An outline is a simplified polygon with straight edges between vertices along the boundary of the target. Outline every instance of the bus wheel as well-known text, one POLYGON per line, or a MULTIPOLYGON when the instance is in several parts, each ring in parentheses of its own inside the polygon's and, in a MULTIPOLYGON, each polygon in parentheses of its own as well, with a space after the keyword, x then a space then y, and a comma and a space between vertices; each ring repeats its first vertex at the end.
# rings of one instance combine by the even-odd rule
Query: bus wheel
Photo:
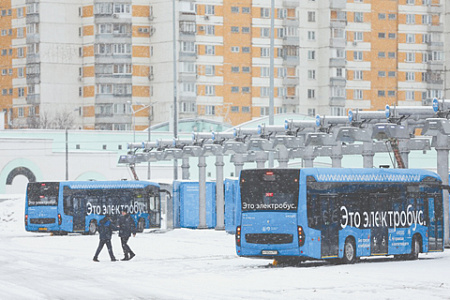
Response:
POLYGON ((142 233, 144 231, 145 225, 145 220, 141 218, 140 220, 139 218, 137 229, 138 232, 142 233))
POLYGON ((96 233, 97 229, 97 224, 95 220, 91 220, 89 225, 89 229, 88 233, 91 235, 94 235, 96 233))
POLYGON ((351 264, 355 263, 356 259, 356 249, 354 241, 352 239, 348 238, 345 242, 344 249, 344 254, 342 260, 342 262, 347 264, 351 264))
POLYGON ((409 259, 413 260, 417 260, 420 252, 420 242, 416 236, 414 236, 412 241, 411 248, 411 254, 409 255, 409 259))

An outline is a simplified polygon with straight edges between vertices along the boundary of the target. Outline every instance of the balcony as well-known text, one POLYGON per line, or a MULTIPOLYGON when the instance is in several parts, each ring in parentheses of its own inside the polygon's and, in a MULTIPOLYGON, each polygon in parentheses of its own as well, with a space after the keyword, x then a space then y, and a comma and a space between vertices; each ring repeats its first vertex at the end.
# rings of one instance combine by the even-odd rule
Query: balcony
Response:
POLYGON ((290 86, 294 86, 299 84, 299 78, 296 76, 288 76, 283 78, 283 85, 290 86))
POLYGON ((27 14, 26 17, 26 23, 29 24, 35 23, 39 23, 40 19, 39 17, 39 13, 36 13, 32 14, 27 14))
POLYGON ((299 37, 297 36, 286 36, 284 37, 283 38, 283 45, 290 46, 299 46, 299 37))
POLYGON ((427 64, 427 70, 432 71, 443 71, 444 69, 444 65, 442 61, 428 61, 427 64))
POLYGON ((347 0, 330 0, 330 8, 333 9, 345 9, 346 7, 347 0))
POLYGON ((40 55, 38 54, 27 54, 26 58, 26 62, 27 64, 40 63, 40 55))
POLYGON ((330 80, 330 84, 333 86, 339 86, 344 87, 346 84, 346 79, 343 77, 331 77, 330 80))
POLYGON ((346 27, 347 25, 347 20, 343 19, 332 19, 330 23, 331 27, 331 28, 335 28, 342 29, 346 27))
POLYGON ((27 85, 31 85, 38 84, 41 82, 40 79, 40 74, 38 73, 36 74, 28 74, 26 75, 26 79, 27 85))
POLYGON ((179 33, 180 41, 186 41, 191 42, 195 41, 196 37, 195 32, 184 32, 180 31, 179 33))
POLYGON ((28 34, 27 33, 26 40, 27 44, 38 43, 39 43, 40 39, 40 37, 39 33, 30 34, 32 33, 28 34))
POLYGON ((179 15, 179 19, 180 23, 182 21, 190 21, 195 22, 196 20, 196 14, 194 13, 182 12, 181 11, 179 15))
POLYGON ((339 48, 344 48, 346 45, 346 40, 343 38, 331 38, 330 41, 330 47, 339 48))
POLYGON ((178 81, 181 82, 195 82, 197 79, 197 74, 195 73, 180 72, 178 75, 178 81))
POLYGON ((300 6, 300 1, 298 0, 284 0, 283 2, 283 6, 287 8, 296 8, 300 6))
POLYGON ((287 95, 282 98, 282 105, 299 105, 299 96, 295 95, 287 95))
POLYGON ((40 94, 28 94, 26 98, 27 104, 36 105, 40 104, 40 94))
POLYGON ((342 68, 346 66, 346 59, 344 58, 330 58, 330 67, 342 68))
POLYGON ((300 64, 300 61, 299 56, 284 56, 283 59, 283 65, 286 66, 296 66, 300 64))
POLYGON ((184 61, 189 62, 196 61, 197 57, 197 54, 194 52, 179 52, 179 59, 180 61, 184 61))
POLYGON ((332 106, 339 106, 344 107, 345 105, 345 101, 346 101, 345 97, 333 96, 331 96, 330 99, 329 105, 332 106))
POLYGON ((288 27, 298 27, 299 25, 299 19, 297 18, 286 18, 285 20, 284 18, 282 22, 283 26, 288 27))

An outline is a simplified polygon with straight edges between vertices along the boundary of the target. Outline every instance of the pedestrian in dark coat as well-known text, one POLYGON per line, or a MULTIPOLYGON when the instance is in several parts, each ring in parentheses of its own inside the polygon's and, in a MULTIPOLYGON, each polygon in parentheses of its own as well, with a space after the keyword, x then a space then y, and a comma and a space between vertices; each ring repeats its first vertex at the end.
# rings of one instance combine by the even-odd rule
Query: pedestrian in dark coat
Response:
POLYGON ((122 208, 121 211, 122 216, 119 219, 119 235, 121 239, 121 242, 124 254, 124 258, 121 260, 126 261, 131 260, 135 255, 127 243, 131 235, 132 234, 133 234, 133 238, 136 234, 136 228, 135 223, 132 217, 127 212, 126 208, 122 208))
POLYGON ((111 261, 116 261, 116 259, 113 253, 113 251, 111 243, 112 232, 113 230, 117 230, 117 227, 113 224, 109 215, 105 215, 103 219, 99 221, 99 225, 98 229, 99 233, 99 244, 93 259, 93 261, 98 262, 98 256, 103 248, 103 247, 106 243, 110 257, 111 261))

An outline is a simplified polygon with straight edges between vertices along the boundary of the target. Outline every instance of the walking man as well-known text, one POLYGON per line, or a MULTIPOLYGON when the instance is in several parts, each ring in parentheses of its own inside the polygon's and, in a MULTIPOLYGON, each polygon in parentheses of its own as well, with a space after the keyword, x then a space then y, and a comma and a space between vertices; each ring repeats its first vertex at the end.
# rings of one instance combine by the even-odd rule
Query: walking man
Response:
POLYGON ((117 229, 112 222, 109 215, 108 214, 101 220, 100 220, 98 229, 99 233, 99 244, 93 259, 93 261, 98 262, 99 262, 98 257, 98 256, 103 248, 103 247, 106 243, 107 246, 111 261, 116 261, 116 259, 113 253, 113 251, 111 243, 112 231, 117 229))
POLYGON ((131 216, 127 212, 126 208, 122 206, 121 213, 122 215, 119 220, 119 235, 121 239, 121 242, 124 254, 124 259, 123 257, 122 261, 127 261, 132 259, 135 255, 127 243, 131 235, 132 234, 133 234, 133 238, 136 234, 136 230, 135 223, 131 216))

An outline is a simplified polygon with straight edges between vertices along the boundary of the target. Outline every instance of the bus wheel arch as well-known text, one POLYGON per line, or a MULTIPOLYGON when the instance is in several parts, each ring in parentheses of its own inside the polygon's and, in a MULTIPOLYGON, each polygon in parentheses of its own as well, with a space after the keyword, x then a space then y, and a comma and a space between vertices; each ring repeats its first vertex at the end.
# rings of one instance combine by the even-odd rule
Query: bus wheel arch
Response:
POLYGON ((344 251, 343 255, 342 262, 346 264, 352 264, 356 262, 356 245, 355 238, 352 236, 348 236, 345 241, 344 246, 344 251))
POLYGON ((90 221, 88 229, 88 234, 90 235, 94 235, 97 231, 97 221, 94 219, 90 221))
POLYGON ((144 218, 139 218, 137 224, 137 230, 140 234, 141 233, 144 231, 145 226, 145 222, 144 218))

